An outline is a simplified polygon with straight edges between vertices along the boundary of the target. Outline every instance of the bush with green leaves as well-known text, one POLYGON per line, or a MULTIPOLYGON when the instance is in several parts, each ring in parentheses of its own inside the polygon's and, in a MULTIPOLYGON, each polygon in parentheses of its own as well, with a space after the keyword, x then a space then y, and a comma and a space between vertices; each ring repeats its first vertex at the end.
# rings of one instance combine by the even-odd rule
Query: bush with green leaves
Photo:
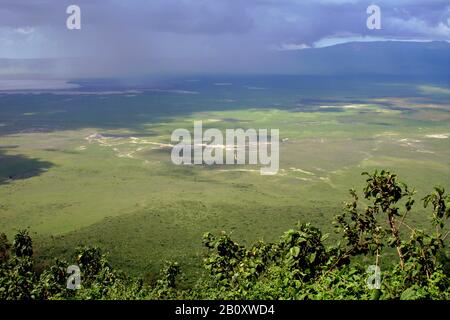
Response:
POLYGON ((32 257, 33 251, 31 238, 26 230, 20 230, 15 237, 12 246, 8 243, 6 236, 2 236, 3 260, 0 264, 0 299, 14 299, 24 300, 36 298, 32 293, 32 292, 37 279, 33 267, 33 262, 32 257))
POLYGON ((407 185, 399 181, 397 176, 386 171, 376 171, 372 174, 363 173, 367 178, 363 196, 368 205, 361 209, 358 193, 353 189, 349 191, 353 201, 345 202, 343 212, 335 217, 336 230, 343 238, 344 244, 339 243, 333 246, 326 246, 325 241, 328 235, 324 235, 317 229, 308 224, 300 224, 297 229, 289 230, 275 243, 258 243, 248 249, 235 242, 226 234, 216 237, 210 234, 205 235, 205 244, 210 251, 205 260, 210 283, 201 283, 198 289, 199 293, 205 287, 215 288, 206 294, 215 298, 232 299, 434 299, 450 299, 449 261, 445 251, 445 241, 449 233, 444 231, 450 208, 450 199, 443 188, 436 187, 434 192, 423 199, 424 206, 433 205, 432 222, 435 232, 429 233, 411 226, 408 219, 414 204, 414 190, 410 190, 407 185), (360 265, 358 255, 374 260, 373 265, 379 266, 389 248, 395 249, 399 262, 393 262, 392 267, 382 271, 381 289, 370 289, 367 284, 368 277, 367 266, 360 265))

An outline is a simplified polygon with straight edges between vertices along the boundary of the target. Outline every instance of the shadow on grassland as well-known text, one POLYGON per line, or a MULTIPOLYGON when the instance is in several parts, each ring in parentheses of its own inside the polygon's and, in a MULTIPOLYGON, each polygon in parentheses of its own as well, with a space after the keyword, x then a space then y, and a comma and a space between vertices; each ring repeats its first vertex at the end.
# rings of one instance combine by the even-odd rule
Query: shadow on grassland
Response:
POLYGON ((40 175, 48 169, 54 165, 50 162, 44 161, 34 158, 30 158, 26 156, 22 155, 12 155, 5 153, 9 150, 14 148, 14 146, 6 147, 0 147, 0 185, 8 183, 14 180, 20 180, 29 178, 40 175))

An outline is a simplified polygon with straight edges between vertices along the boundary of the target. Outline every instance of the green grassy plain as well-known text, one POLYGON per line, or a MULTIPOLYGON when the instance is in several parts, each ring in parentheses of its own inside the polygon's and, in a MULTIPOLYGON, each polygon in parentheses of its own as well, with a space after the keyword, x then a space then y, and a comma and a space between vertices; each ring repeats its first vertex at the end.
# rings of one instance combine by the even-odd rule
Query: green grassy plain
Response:
MULTIPOLYGON (((361 188, 365 182, 360 172, 383 168, 398 173, 401 179, 419 190, 417 200, 439 183, 450 190, 450 109, 448 93, 431 89, 424 93, 417 89, 417 94, 411 97, 397 96, 358 97, 358 102, 338 96, 294 106, 297 95, 287 96, 280 107, 264 100, 268 92, 248 96, 233 104, 231 91, 223 91, 219 97, 183 94, 155 93, 111 95, 1 95, 0 102, 0 231, 5 231, 11 237, 17 229, 29 227, 32 232, 39 262, 46 263, 58 255, 70 256, 78 244, 99 245, 110 253, 110 259, 117 267, 137 275, 156 273, 165 259, 179 261, 184 271, 190 274, 200 272, 202 250, 201 235, 205 232, 231 231, 235 239, 245 243, 260 239, 273 240, 299 221, 310 222, 327 232, 332 232, 331 218, 338 213, 351 187, 361 188), (280 173, 275 176, 261 176, 253 166, 174 166, 170 159, 170 134, 177 128, 193 129, 193 121, 202 120, 205 128, 269 128, 280 129, 280 173)), ((420 225, 429 225, 425 211, 419 209, 410 219, 420 225)))

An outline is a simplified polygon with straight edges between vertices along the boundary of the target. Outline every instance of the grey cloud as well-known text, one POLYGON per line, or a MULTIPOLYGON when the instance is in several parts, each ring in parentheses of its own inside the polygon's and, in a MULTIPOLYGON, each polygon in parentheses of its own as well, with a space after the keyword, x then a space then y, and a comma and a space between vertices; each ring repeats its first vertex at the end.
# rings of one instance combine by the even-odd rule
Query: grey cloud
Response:
POLYGON ((263 67, 269 69, 272 64, 272 49, 281 47, 300 48, 313 44, 323 38, 350 36, 408 39, 449 40, 448 23, 450 16, 450 7, 447 0, 283 0, 126 0, 2 0, 0 7, 0 58, 78 58, 70 65, 51 68, 51 72, 59 75, 82 76, 102 76, 147 73, 184 72, 219 72, 256 71, 263 67), (65 29, 66 7, 74 3, 82 7, 82 20, 83 26, 81 31, 69 31, 65 29), (371 31, 366 28, 366 7, 374 2, 382 8, 383 30, 371 31))

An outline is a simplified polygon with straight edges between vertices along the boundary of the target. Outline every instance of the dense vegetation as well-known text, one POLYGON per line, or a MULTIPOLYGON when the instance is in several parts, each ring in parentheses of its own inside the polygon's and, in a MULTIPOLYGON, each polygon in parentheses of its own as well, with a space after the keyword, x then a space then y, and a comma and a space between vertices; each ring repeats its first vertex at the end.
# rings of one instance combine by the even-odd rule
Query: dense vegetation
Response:
POLYGON ((368 174, 362 202, 354 189, 350 191, 352 199, 345 204, 343 212, 335 217, 334 224, 343 241, 330 246, 326 244, 327 234, 309 224, 300 224, 295 228, 284 233, 278 241, 271 243, 260 241, 249 247, 240 246, 226 233, 215 235, 208 233, 204 235, 203 241, 207 251, 204 260, 205 274, 191 289, 177 286, 177 278, 182 276, 180 266, 176 263, 168 262, 162 270, 159 279, 151 283, 131 277, 114 269, 98 247, 84 247, 77 250, 75 261, 81 271, 81 288, 77 290, 67 289, 67 267, 72 264, 59 259, 51 266, 38 272, 34 266, 32 240, 26 230, 19 231, 11 245, 4 234, 0 234, 0 299, 450 299, 450 263, 446 250, 445 241, 449 234, 445 227, 445 222, 450 214, 450 198, 441 187, 436 187, 434 192, 422 199, 423 205, 431 210, 431 230, 422 230, 410 225, 408 218, 413 215, 414 193, 393 174, 382 171, 368 174), (380 288, 369 288, 367 266, 360 261, 362 256, 367 261, 374 260, 370 265, 380 266, 391 247, 395 252, 397 259, 381 270, 380 288), (359 208, 364 201, 364 209, 359 208))

